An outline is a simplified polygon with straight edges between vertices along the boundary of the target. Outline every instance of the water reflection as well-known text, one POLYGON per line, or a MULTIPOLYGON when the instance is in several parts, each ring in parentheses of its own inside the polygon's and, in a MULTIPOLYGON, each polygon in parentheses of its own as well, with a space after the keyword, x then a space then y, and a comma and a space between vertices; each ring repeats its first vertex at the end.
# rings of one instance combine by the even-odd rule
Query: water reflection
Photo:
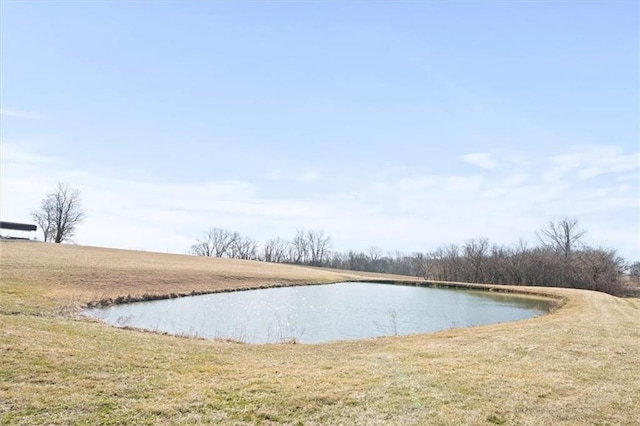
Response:
POLYGON ((252 290, 112 306, 108 308, 86 310, 87 314, 117 326, 128 326, 176 334, 213 338, 229 339, 251 343, 270 343, 288 341, 311 343, 368 338, 382 336, 432 332, 454 327, 465 327, 524 319, 542 315, 551 308, 551 302, 543 299, 480 291, 366 283, 341 283, 336 284, 252 290))

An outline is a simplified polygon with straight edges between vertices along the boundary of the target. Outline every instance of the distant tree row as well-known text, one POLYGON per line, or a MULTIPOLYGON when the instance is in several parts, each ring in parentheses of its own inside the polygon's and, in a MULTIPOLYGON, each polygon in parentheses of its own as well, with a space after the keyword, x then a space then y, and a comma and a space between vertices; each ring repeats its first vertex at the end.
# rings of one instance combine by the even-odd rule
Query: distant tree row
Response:
POLYGON ((294 238, 290 241, 279 238, 271 239, 264 244, 261 251, 259 251, 259 242, 248 237, 243 236, 236 232, 232 232, 222 228, 212 228, 200 237, 190 250, 194 254, 201 256, 221 257, 250 260, 262 260, 267 262, 300 264, 316 266, 325 266, 328 260, 331 243, 331 239, 321 231, 310 231, 298 230, 294 238))
POLYGON ((577 218, 562 218, 548 223, 537 232, 538 245, 530 247, 522 241, 514 246, 497 245, 484 238, 469 239, 462 245, 450 244, 429 252, 416 252, 409 254, 398 252, 385 253, 375 246, 365 251, 353 251, 339 252, 331 251, 331 238, 322 231, 298 230, 291 240, 277 238, 267 241, 261 248, 257 241, 220 228, 214 228, 203 235, 191 249, 192 253, 203 256, 223 257, 326 267, 337 269, 416 276, 430 280, 539 286, 569 287, 593 290, 616 294, 622 290, 621 274, 628 271, 630 275, 640 274, 640 267, 637 262, 630 265, 612 249, 588 246, 582 241, 586 231, 580 228, 577 218))
MULTIPOLYGON (((213 228, 201 236, 191 248, 192 253, 201 256, 220 257, 315 266, 358 271, 411 275, 433 280, 484 283, 582 288, 616 294, 623 290, 622 273, 627 272, 630 279, 640 284, 640 262, 629 264, 612 249, 587 246, 583 240, 585 233, 575 218, 563 218, 550 221, 537 232, 538 245, 529 248, 523 241, 514 246, 495 245, 485 238, 470 239, 460 246, 451 244, 430 252, 416 252, 409 254, 397 252, 383 254, 381 248, 373 247, 365 251, 335 252, 331 250, 331 238, 322 231, 298 230, 291 240, 273 238, 261 246, 257 240, 220 228, 213 228)), ((73 237, 76 227, 85 219, 85 211, 81 208, 80 191, 63 183, 59 183, 54 191, 43 198, 39 209, 32 211, 32 216, 43 232, 44 240, 60 243, 73 237)))

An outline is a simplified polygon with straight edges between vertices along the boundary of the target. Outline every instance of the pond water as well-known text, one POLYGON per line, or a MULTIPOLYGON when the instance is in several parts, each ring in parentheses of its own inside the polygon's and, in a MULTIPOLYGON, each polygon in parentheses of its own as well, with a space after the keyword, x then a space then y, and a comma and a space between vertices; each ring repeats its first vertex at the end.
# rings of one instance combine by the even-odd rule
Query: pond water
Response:
POLYGON ((235 340, 250 343, 271 343, 291 341, 313 343, 431 332, 452 328, 466 327, 526 319, 542 315, 550 309, 553 303, 549 300, 494 292, 435 288, 416 286, 356 282, 334 284, 260 289, 127 304, 86 310, 85 314, 102 320, 112 325, 122 327, 128 326, 173 334, 235 340))

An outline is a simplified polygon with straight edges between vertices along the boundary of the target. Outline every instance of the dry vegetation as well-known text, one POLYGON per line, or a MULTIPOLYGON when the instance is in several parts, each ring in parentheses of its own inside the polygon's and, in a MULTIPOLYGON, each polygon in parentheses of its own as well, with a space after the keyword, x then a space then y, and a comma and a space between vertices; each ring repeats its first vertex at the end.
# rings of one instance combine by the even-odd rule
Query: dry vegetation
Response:
POLYGON ((563 298, 564 306, 548 316, 525 321, 419 335, 317 345, 248 345, 192 339, 113 328, 74 316, 78 308, 92 301, 128 296, 184 294, 271 285, 329 282, 354 279, 350 273, 273 264, 25 242, 0 242, 0 424, 274 424, 640 424, 640 301, 582 290, 522 288, 516 290, 543 292, 563 298))

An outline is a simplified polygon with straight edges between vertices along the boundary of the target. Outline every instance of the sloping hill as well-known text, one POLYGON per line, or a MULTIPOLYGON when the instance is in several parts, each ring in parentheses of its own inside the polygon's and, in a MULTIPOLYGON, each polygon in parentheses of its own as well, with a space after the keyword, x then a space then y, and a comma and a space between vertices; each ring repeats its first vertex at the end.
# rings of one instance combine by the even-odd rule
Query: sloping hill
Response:
POLYGON ((2 257, 2 280, 4 284, 25 284, 5 294, 0 302, 0 310, 7 312, 23 309, 44 309, 48 306, 55 310, 77 308, 89 302, 127 297, 131 299, 140 299, 149 296, 194 294, 264 286, 335 282, 356 278, 356 274, 329 271, 290 265, 241 260, 158 253, 23 241, 1 241, 0 246, 2 257))
POLYGON ((620 299, 605 294, 567 289, 510 288, 516 290, 543 292, 563 298, 564 306, 549 315, 531 320, 419 335, 317 345, 249 345, 184 338, 115 328, 73 316, 78 308, 94 300, 178 293, 204 292, 279 284, 341 281, 355 278, 351 274, 291 266, 28 242, 0 242, 0 424, 273 424, 640 424, 640 304, 638 299, 620 299))

